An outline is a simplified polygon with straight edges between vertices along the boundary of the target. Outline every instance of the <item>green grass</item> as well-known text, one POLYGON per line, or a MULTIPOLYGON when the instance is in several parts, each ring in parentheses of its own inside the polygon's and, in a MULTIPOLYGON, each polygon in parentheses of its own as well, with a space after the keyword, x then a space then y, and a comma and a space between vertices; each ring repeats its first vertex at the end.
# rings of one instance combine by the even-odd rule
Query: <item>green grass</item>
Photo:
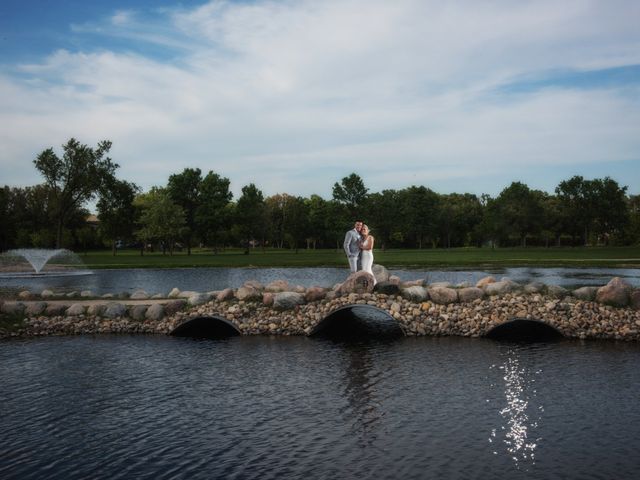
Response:
MULTIPOLYGON (((449 249, 399 250, 375 251, 375 262, 390 267, 401 267, 416 268, 437 267, 460 268, 478 266, 537 266, 556 267, 560 266, 583 267, 640 267, 640 247, 615 247, 533 248, 463 248, 449 249)), ((146 253, 141 257, 138 251, 119 251, 115 257, 109 251, 87 252, 79 255, 87 267, 94 269, 107 268, 168 268, 191 267, 310 267, 329 266, 346 267, 346 261, 343 252, 334 250, 299 250, 297 254, 293 250, 256 249, 247 255, 238 249, 228 249, 217 254, 206 250, 194 250, 190 256, 183 252, 176 253, 172 256, 159 253, 146 253)))

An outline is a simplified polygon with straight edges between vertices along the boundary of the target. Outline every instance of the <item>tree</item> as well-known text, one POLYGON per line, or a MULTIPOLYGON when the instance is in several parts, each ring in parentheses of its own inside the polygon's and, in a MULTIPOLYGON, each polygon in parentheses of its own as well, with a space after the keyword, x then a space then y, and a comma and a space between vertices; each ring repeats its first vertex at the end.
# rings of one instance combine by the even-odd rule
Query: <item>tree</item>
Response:
POLYGON ((191 254, 192 235, 196 229, 196 212, 200 205, 200 194, 202 178, 200 169, 185 168, 182 173, 170 175, 168 182, 167 190, 173 201, 183 209, 185 215, 186 227, 184 230, 188 256, 191 254))
POLYGON ((202 240, 213 245, 214 250, 214 254, 217 253, 217 245, 222 232, 230 227, 230 211, 228 207, 234 195, 230 191, 230 182, 228 178, 222 177, 210 170, 200 183, 199 194, 199 204, 195 213, 195 222, 197 230, 202 240))
POLYGON ((34 161, 36 167, 44 177, 47 185, 52 189, 56 226, 56 247, 60 248, 62 244, 62 232, 71 212, 75 209, 81 207, 88 201, 93 199, 104 183, 113 176, 118 165, 112 162, 110 158, 105 156, 111 148, 111 141, 105 141, 99 142, 95 150, 82 144, 72 137, 63 147, 64 152, 61 158, 56 155, 51 147, 40 153, 34 161))
POLYGON ((526 185, 520 182, 512 182, 510 186, 504 189, 496 199, 492 206, 496 210, 494 219, 501 224, 507 234, 515 236, 519 239, 522 247, 526 247, 527 236, 535 233, 540 229, 542 222, 542 206, 540 200, 541 197, 540 192, 533 191, 526 185))
POLYGON ((353 221, 362 214, 363 207, 367 197, 368 190, 365 186, 361 177, 354 172, 348 176, 343 178, 340 183, 335 182, 332 192, 334 200, 345 207, 347 212, 353 221))
POLYGON ((312 194, 305 202, 308 216, 307 221, 308 233, 307 238, 314 250, 320 241, 321 243, 328 238, 327 233, 328 226, 330 219, 328 202, 318 195, 312 194))
POLYGON ((100 221, 99 228, 101 235, 105 238, 110 240, 112 248, 112 254, 116 256, 116 241, 119 239, 128 239, 132 238, 135 225, 136 210, 134 204, 136 194, 140 189, 133 183, 113 178, 111 181, 106 182, 104 187, 102 188, 100 198, 97 204, 98 217, 100 221))
POLYGON ((472 240, 473 233, 482 219, 482 206, 479 199, 476 195, 452 193, 440 196, 439 209, 439 218, 438 222, 440 230, 441 244, 446 248, 450 248, 454 246, 466 246, 470 244, 472 240))
POLYGON ((251 241, 260 238, 264 246, 265 224, 265 206, 263 193, 252 183, 242 188, 242 193, 237 202, 235 210, 236 221, 241 237, 241 241, 243 241, 246 247, 245 252, 247 255, 250 251, 251 241))
POLYGON ((160 241, 163 253, 165 254, 168 245, 171 256, 174 250, 175 240, 181 236, 186 224, 184 211, 179 205, 175 204, 165 189, 154 187, 148 193, 139 195, 133 203, 140 209, 141 213, 139 220, 141 227, 136 233, 136 236, 145 244, 152 241, 160 241))
POLYGON ((404 221, 403 229, 405 233, 405 236, 414 238, 418 248, 423 248, 424 241, 430 241, 433 245, 437 237, 437 228, 439 201, 439 197, 437 193, 423 186, 412 186, 399 192, 400 212, 404 221))
POLYGON ((367 217, 369 218, 364 219, 374 231, 374 234, 381 249, 383 252, 391 241, 393 234, 397 232, 402 226, 398 224, 397 214, 400 210, 400 202, 399 193, 395 190, 384 190, 380 193, 374 193, 369 195, 367 202, 367 217))

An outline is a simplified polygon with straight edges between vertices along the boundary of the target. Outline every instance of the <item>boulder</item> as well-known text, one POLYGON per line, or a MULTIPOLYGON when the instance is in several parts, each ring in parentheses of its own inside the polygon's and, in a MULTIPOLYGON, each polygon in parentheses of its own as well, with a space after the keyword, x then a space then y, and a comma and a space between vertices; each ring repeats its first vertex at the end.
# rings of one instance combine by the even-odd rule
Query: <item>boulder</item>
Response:
POLYGON ((165 310, 163 304, 152 304, 147 310, 145 316, 146 319, 154 321, 158 321, 165 317, 165 310))
POLYGON ((400 285, 401 281, 399 277, 395 275, 391 275, 388 280, 390 283, 394 283, 398 285, 400 285))
POLYGON ((114 294, 110 293, 109 293, 102 295, 101 298, 106 299, 111 299, 115 297, 114 294))
POLYGON ((86 307, 84 305, 80 304, 73 304, 66 310, 65 315, 70 316, 80 316, 85 314, 86 307))
POLYGON ((434 287, 427 290, 430 298, 434 303, 439 304, 447 304, 456 303, 458 300, 458 294, 456 290, 452 288, 444 287, 434 287))
POLYGON ((456 288, 462 289, 463 288, 468 288, 473 287, 473 284, 471 282, 467 281, 464 281, 457 284, 456 283, 456 288))
POLYGON ((142 290, 137 290, 131 294, 130 299, 133 300, 144 300, 149 299, 149 295, 146 291, 142 290))
POLYGON ((139 321, 141 321, 145 319, 146 312, 148 307, 145 305, 134 305, 129 308, 129 317, 134 320, 139 321))
POLYGON ((46 302, 32 302, 27 304, 24 313, 28 316, 38 316, 42 314, 46 310, 47 304, 46 302))
POLYGON ((305 294, 306 293, 306 289, 305 287, 300 285, 297 285, 291 290, 297 293, 305 294))
POLYGON ((566 288, 556 285, 549 285, 547 288, 547 295, 554 298, 558 298, 561 299, 569 295, 570 293, 566 288))
POLYGON ((474 300, 483 298, 484 294, 484 290, 480 288, 476 287, 469 287, 465 288, 461 288, 458 292, 459 301, 465 303, 474 301, 474 300))
POLYGON ((263 294, 262 301, 263 305, 268 306, 273 306, 274 300, 274 296, 275 294, 271 292, 264 292, 263 294))
POLYGON ((50 316, 58 316, 65 315, 66 311, 69 307, 69 305, 63 304, 48 304, 44 312, 45 315, 50 316))
POLYGON ((80 296, 81 297, 85 298, 89 297, 93 297, 93 292, 89 290, 83 290, 85 291, 81 291, 80 296))
POLYGON ((261 291, 255 288, 247 286, 244 286, 237 289, 235 296, 238 300, 247 301, 262 301, 262 295, 261 291))
POLYGON ((291 290, 290 289, 290 287, 287 281, 283 280, 275 280, 270 283, 265 287, 265 291, 275 293, 287 291, 291 290))
POLYGON ((427 288, 420 286, 416 285, 405 288, 400 289, 400 293, 402 297, 412 302, 419 303, 429 300, 429 296, 427 288))
POLYGON ((46 289, 41 292, 41 297, 44 299, 51 298, 54 296, 54 292, 52 290, 46 289))
POLYGON ((294 292, 279 292, 274 294, 273 307, 280 310, 287 310, 292 309, 299 305, 301 305, 305 303, 304 295, 294 292))
POLYGON ((576 298, 580 300, 587 301, 594 301, 598 287, 589 286, 585 286, 577 289, 572 292, 572 295, 576 298))
POLYGON ((340 287, 340 294, 356 293, 360 294, 372 292, 375 284, 375 279, 372 274, 364 271, 359 271, 349 275, 349 277, 344 281, 340 287))
POLYGON ((188 299, 190 297, 196 294, 200 293, 201 292, 191 291, 183 291, 177 296, 180 298, 188 299))
POLYGON ((596 293, 596 301, 600 303, 617 307, 626 307, 630 301, 630 295, 632 292, 632 287, 626 282, 618 277, 615 277, 605 286, 598 289, 596 293))
POLYGON ((452 288, 453 286, 451 282, 444 281, 442 282, 434 282, 428 285, 429 288, 452 288))
POLYGON ((169 293, 167 296, 169 298, 177 298, 179 297, 181 293, 179 289, 174 287, 169 293))
POLYGON ((638 310, 640 310, 640 289, 637 289, 633 290, 630 296, 630 305, 633 309, 638 310))
POLYGON ((122 317, 127 315, 126 307, 122 304, 114 302, 109 302, 105 307, 103 314, 104 317, 111 318, 122 317))
POLYGON ((186 307, 187 303, 184 299, 176 299, 166 303, 164 306, 165 313, 167 316, 171 316, 178 312, 182 310, 186 307))
POLYGON ((78 293, 77 291, 73 291, 66 294, 67 299, 68 298, 74 298, 80 295, 78 293))
POLYGON ((546 285, 541 282, 535 281, 531 282, 524 286, 524 291, 529 294, 533 294, 542 293, 546 290, 546 285))
POLYGON ((227 288, 218 293, 216 300, 221 302, 230 300, 234 298, 234 293, 233 289, 229 288, 227 288))
POLYGON ((92 304, 94 305, 89 305, 87 308, 86 314, 90 316, 101 316, 105 308, 104 305, 98 304, 92 304))
POLYGON ((327 291, 323 288, 318 286, 314 286, 307 289, 305 296, 305 302, 312 302, 319 301, 325 298, 327 291))
POLYGON ((21 302, 6 302, 0 307, 2 314, 13 315, 20 315, 24 313, 25 309, 25 305, 21 302))
POLYGON ((400 293, 400 287, 395 283, 388 281, 383 282, 379 282, 374 286, 374 292, 376 292, 387 295, 396 295, 400 293))
POLYGON ((481 279, 476 283, 476 287, 479 288, 484 288, 488 285, 492 283, 496 283, 496 279, 492 276, 488 276, 481 279))
POLYGON ((33 296, 31 292, 27 290, 23 291, 21 291, 18 295, 18 299, 23 300, 28 300, 32 298, 33 296))
POLYGON ((372 271, 377 283, 386 282, 389 280, 390 274, 388 270, 382 265, 376 264, 375 263, 372 267, 372 271))
POLYGON ((244 287, 252 288, 259 291, 264 290, 264 285, 261 283, 255 280, 249 280, 244 283, 244 287))
POLYGON ((206 303, 211 299, 208 293, 195 293, 187 299, 187 303, 191 306, 195 306, 202 305, 206 303))
POLYGON ((425 280, 423 279, 415 279, 417 280, 404 281, 399 284, 400 288, 408 288, 413 286, 417 286, 424 287, 425 285, 425 280))
POLYGON ((484 290, 487 295, 491 296, 498 295, 502 295, 516 291, 520 288, 520 285, 510 280, 502 280, 498 282, 490 282, 485 284, 484 290))
POLYGON ((151 299, 162 299, 167 298, 162 293, 158 293, 151 296, 151 299))

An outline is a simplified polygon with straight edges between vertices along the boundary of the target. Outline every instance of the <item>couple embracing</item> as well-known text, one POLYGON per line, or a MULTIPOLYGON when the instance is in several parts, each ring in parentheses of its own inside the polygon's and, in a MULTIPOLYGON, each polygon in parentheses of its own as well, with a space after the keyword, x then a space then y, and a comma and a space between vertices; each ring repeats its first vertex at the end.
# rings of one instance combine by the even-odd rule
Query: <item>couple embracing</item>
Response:
MULTIPOLYGON (((372 275, 374 237, 370 233, 369 227, 361 221, 356 221, 353 229, 348 231, 345 236, 344 245, 345 252, 348 258, 350 269, 352 273, 358 271, 358 264, 360 260, 361 270, 371 274, 372 275)), ((374 277, 374 285, 375 283, 375 275, 374 277)))

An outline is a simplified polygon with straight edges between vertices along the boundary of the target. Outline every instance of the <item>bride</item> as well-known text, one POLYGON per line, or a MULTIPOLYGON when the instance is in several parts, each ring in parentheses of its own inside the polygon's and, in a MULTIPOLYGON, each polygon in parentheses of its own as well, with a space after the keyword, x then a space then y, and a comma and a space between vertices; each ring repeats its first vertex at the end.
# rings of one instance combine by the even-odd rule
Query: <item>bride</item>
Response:
MULTIPOLYGON (((369 273, 373 275, 372 269, 373 261, 373 249, 375 240, 373 236, 369 234, 369 228, 367 225, 363 225, 361 231, 362 240, 361 240, 359 245, 361 250, 361 260, 362 270, 369 273)), ((374 285, 376 284, 375 275, 374 277, 374 285)))

